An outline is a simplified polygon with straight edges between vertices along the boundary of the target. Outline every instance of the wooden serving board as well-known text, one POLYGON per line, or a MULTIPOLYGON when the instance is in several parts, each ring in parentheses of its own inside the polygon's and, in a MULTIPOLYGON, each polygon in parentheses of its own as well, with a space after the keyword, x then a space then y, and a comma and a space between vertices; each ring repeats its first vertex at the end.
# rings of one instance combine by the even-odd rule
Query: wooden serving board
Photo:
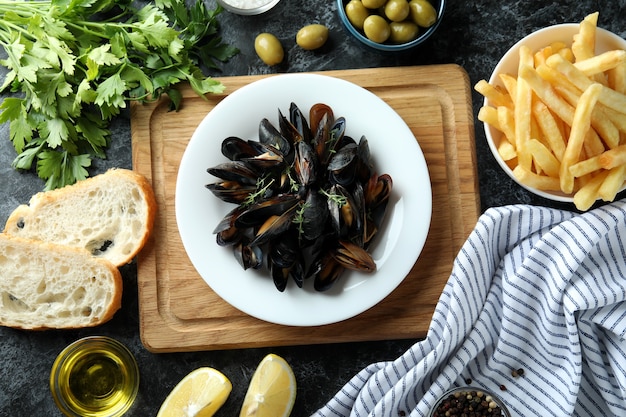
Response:
POLYGON ((390 295, 377 305, 355 317, 338 323, 315 327, 295 327, 272 324, 252 317, 232 307, 215 294, 194 269, 183 248, 175 219, 174 196, 179 163, 189 140, 200 121, 226 95, 265 76, 240 76, 219 78, 226 87, 225 94, 202 99, 190 90, 183 90, 184 106, 179 112, 170 112, 166 101, 145 105, 133 105, 131 112, 133 167, 152 181, 159 207, 154 231, 150 241, 138 258, 138 276, 140 335, 145 347, 152 352, 190 351, 360 341, 420 338, 425 336, 438 298, 449 276, 455 256, 475 225, 480 209, 477 181, 471 96, 468 76, 460 66, 448 65, 328 71, 323 74, 348 80, 373 92, 389 104, 408 124, 423 150, 429 169, 433 194, 433 212, 431 226, 423 252, 407 277, 390 295))

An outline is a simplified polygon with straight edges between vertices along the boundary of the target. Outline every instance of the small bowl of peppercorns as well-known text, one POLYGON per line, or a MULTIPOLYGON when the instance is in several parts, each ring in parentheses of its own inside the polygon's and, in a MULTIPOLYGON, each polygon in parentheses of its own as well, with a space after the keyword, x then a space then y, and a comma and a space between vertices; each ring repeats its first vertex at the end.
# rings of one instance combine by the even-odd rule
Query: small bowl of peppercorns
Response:
POLYGON ((443 394, 433 407, 429 417, 459 417, 463 416, 486 417, 511 417, 510 413, 502 401, 496 395, 485 389, 471 386, 464 386, 450 389, 443 394))

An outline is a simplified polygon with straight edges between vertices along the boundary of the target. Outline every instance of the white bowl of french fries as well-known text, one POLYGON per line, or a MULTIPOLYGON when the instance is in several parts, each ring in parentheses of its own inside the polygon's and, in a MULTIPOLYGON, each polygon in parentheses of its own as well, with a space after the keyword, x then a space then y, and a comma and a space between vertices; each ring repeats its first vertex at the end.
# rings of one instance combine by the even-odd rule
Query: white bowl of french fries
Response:
POLYGON ((500 166, 521 186, 538 195, 555 201, 573 202, 580 211, 588 210, 597 200, 613 201, 617 193, 624 190, 626 178, 626 40, 597 26, 598 13, 588 15, 581 23, 561 24, 538 30, 516 43, 501 59, 488 82, 482 79, 474 88, 486 98, 477 118, 483 122, 488 143, 500 166))

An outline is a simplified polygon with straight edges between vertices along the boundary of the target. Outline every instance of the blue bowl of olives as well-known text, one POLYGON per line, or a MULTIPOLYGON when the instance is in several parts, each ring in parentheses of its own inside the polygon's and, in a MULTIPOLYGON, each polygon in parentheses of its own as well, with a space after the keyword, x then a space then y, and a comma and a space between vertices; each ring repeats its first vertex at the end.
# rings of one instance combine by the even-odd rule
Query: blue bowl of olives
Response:
POLYGON ((445 8, 445 0, 337 0, 337 7, 340 18, 347 32, 362 44, 371 49, 383 52, 393 52, 409 50, 425 42, 437 29, 442 20, 445 8))

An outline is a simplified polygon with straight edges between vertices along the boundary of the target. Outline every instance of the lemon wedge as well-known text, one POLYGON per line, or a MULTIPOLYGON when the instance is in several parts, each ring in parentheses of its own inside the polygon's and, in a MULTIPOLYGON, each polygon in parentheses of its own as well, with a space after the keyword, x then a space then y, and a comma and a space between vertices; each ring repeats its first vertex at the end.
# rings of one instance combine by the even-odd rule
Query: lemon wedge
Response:
POLYGON ((242 405, 239 417, 289 417, 294 404, 296 395, 296 380, 292 369, 286 361, 280 356, 273 354, 269 354, 263 358, 253 375, 242 405))
POLYGON ((178 383, 166 398, 158 412, 157 417, 211 417, 224 403, 228 397, 232 389, 232 385, 229 379, 216 369, 208 367, 202 367, 191 372, 178 383))

